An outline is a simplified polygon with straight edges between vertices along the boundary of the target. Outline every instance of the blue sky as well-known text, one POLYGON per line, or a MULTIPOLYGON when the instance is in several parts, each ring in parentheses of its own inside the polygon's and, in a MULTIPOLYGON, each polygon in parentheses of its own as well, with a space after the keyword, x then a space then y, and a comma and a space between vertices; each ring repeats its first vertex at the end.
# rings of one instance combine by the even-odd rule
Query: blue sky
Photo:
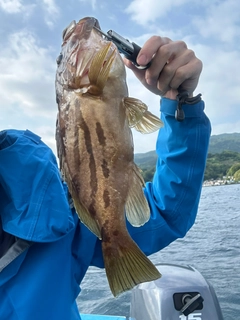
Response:
MULTIPOLYGON (((73 20, 77 21, 86 16, 93 16, 99 20, 101 27, 105 32, 111 29, 119 33, 123 36, 141 45, 152 35, 166 36, 174 40, 184 40, 187 44, 203 62, 204 68, 196 93, 201 92, 206 105, 206 112, 212 123, 212 134, 240 132, 240 4, 239 0, 170 0, 166 1, 156 0, 111 1, 99 0, 40 0, 36 1, 18 0, 0 0, 0 129, 14 128, 31 130, 40 135, 44 141, 55 151, 55 122, 57 110, 54 85, 56 66, 56 58, 60 52, 62 30, 73 20)), ((139 98, 149 106, 149 110, 158 116, 159 112, 159 97, 149 93, 128 70, 128 83, 130 96, 139 98)), ((156 134, 142 135, 134 132, 135 153, 151 151, 155 148, 156 134)))

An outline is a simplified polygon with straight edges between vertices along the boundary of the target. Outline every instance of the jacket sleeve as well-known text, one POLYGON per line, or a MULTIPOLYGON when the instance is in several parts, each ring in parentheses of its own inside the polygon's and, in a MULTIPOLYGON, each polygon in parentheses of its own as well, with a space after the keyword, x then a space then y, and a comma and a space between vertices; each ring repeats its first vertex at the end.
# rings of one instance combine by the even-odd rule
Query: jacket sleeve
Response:
MULTIPOLYGON (((164 98, 161 101, 161 116, 164 126, 159 132, 156 146, 156 150, 158 158, 154 177, 152 182, 148 182, 144 190, 145 194, 150 206, 151 214, 150 220, 143 226, 138 228, 132 226, 127 222, 128 229, 132 237, 142 250, 148 255, 156 252, 165 247, 178 238, 184 237, 186 233, 194 223, 196 216, 201 193, 203 179, 211 130, 210 122, 204 112, 204 102, 202 101, 194 105, 183 105, 183 109, 185 113, 185 118, 183 122, 178 122, 175 118, 175 112, 177 105, 177 101, 164 98)), ((99 254, 100 246, 97 241, 95 258, 93 260, 93 264, 99 264, 101 258, 99 254)))
POLYGON ((158 158, 153 182, 146 183, 145 194, 149 203, 151 211, 151 219, 142 228, 134 228, 128 224, 129 230, 133 238, 147 255, 162 249, 178 238, 184 237, 195 221, 200 198, 209 142, 211 127, 209 120, 204 112, 204 102, 202 101, 194 105, 184 105, 185 118, 183 122, 178 122, 175 118, 175 112, 177 105, 177 101, 164 98, 161 102, 161 114, 164 126, 159 132, 156 149, 158 158))
POLYGON ((25 240, 37 242, 50 242, 55 241, 63 237, 76 227, 75 226, 70 208, 67 199, 67 193, 66 189, 62 183, 56 160, 50 148, 43 143, 40 137, 28 130, 23 131, 10 129, 6 130, 0 132, 0 217, 3 231, 25 240))

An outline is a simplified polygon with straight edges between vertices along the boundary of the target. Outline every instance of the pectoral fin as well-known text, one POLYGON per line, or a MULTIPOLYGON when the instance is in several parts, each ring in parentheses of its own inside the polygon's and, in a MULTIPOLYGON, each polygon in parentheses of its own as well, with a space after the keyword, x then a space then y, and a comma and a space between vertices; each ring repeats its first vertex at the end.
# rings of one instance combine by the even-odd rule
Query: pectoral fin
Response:
POLYGON ((125 97, 124 100, 124 105, 126 109, 126 113, 129 125, 129 126, 134 128, 138 131, 142 133, 151 133, 163 127, 163 122, 157 117, 147 110, 148 109, 146 104, 145 104, 140 100, 133 98, 129 97, 125 97))
POLYGON ((134 226, 138 227, 145 224, 149 219, 150 217, 150 211, 147 200, 146 199, 143 191, 144 181, 141 174, 140 170, 134 163, 134 167, 133 180, 128 196, 125 207, 126 211, 126 216, 129 222, 134 226))

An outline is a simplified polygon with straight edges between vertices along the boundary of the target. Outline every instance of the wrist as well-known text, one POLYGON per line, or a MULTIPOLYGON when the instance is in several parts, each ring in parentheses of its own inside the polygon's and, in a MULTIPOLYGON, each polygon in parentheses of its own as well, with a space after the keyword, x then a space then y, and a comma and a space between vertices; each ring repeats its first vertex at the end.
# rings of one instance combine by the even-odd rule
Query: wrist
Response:
POLYGON ((177 95, 179 94, 178 90, 177 90, 172 89, 168 91, 161 97, 167 98, 173 100, 177 100, 177 95))

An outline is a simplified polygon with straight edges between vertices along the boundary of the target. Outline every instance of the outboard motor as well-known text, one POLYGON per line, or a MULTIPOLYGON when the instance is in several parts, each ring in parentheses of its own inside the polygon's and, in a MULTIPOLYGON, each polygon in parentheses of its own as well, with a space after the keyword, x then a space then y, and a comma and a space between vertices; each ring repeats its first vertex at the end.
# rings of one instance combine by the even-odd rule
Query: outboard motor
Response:
POLYGON ((217 297, 213 288, 196 269, 190 266, 182 266, 170 264, 158 264, 156 266, 163 276, 155 281, 143 283, 135 287, 132 292, 130 311, 130 320, 215 320, 223 320, 223 317, 217 297))

